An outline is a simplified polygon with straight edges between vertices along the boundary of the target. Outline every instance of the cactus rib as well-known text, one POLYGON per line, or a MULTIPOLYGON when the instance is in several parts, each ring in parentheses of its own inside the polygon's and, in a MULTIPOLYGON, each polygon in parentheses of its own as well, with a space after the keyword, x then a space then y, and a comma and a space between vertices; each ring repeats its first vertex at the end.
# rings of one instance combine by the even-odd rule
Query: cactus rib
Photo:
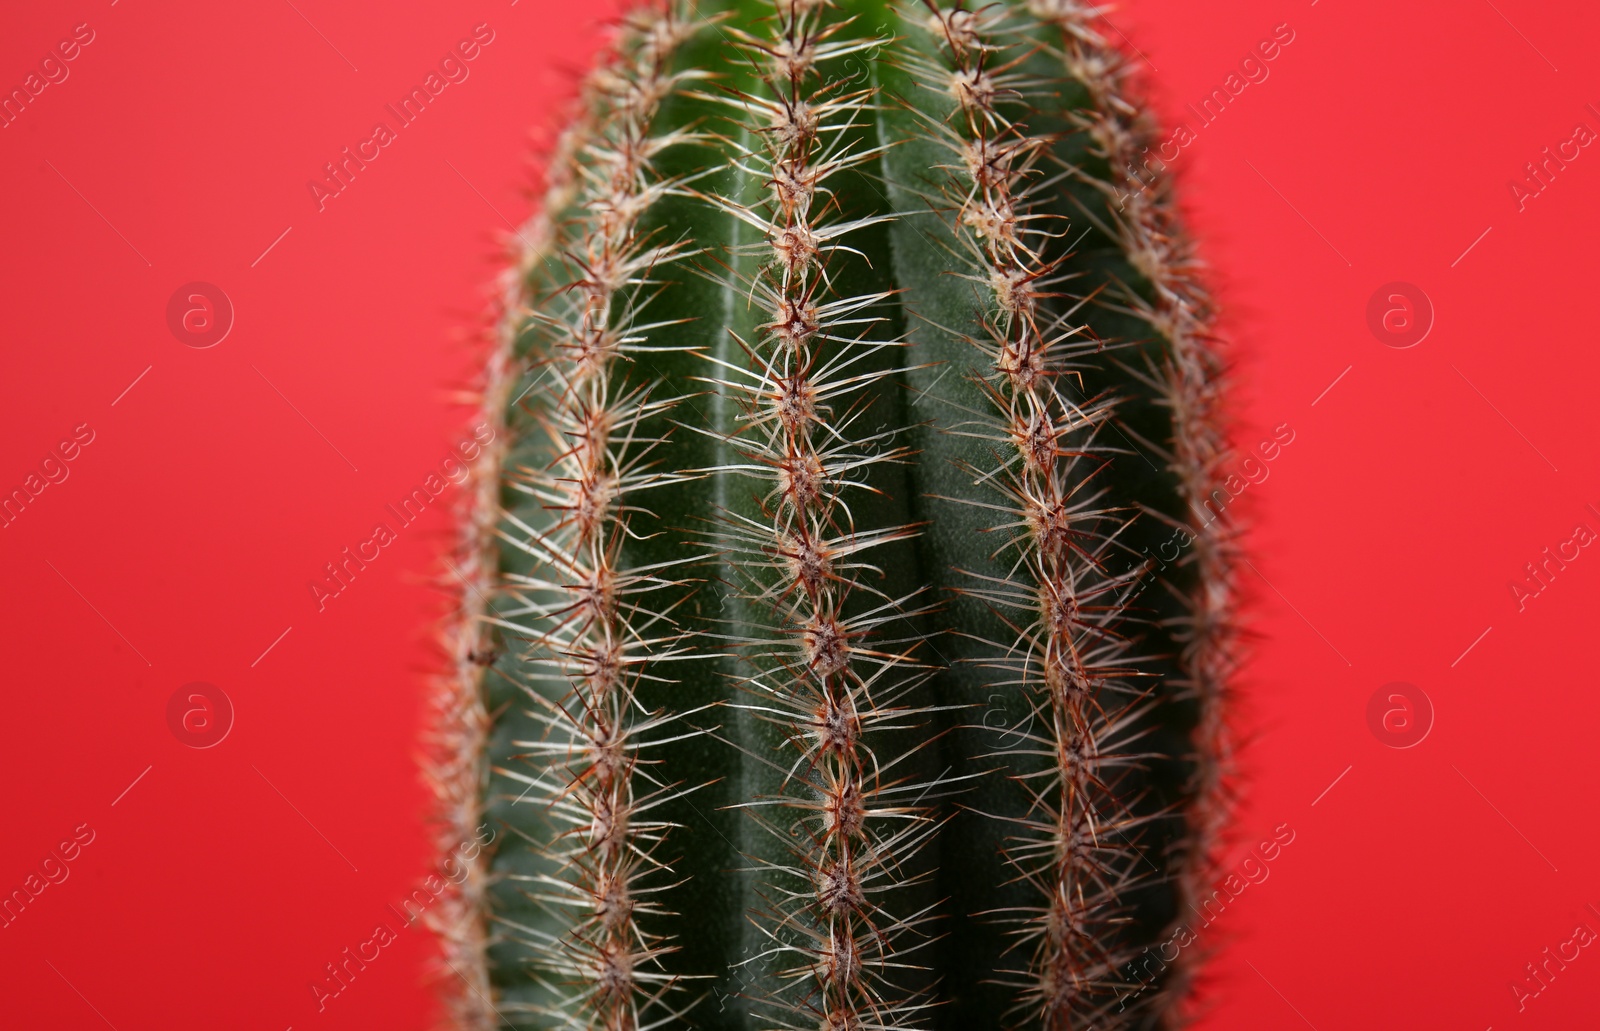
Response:
MULTIPOLYGON (((1132 265, 1154 289, 1149 300, 1128 293, 1126 303, 1170 347, 1160 368, 1148 368, 1149 381, 1172 413, 1171 446, 1152 445, 1176 477, 1186 506, 1196 578, 1185 596, 1181 631, 1183 688, 1194 693, 1199 703, 1187 817, 1188 840, 1175 876, 1180 912, 1197 911, 1218 875, 1219 855, 1232 806, 1233 744, 1225 714, 1229 711, 1229 685, 1238 665, 1233 573, 1237 549, 1234 527, 1206 507, 1224 481, 1230 456, 1222 407, 1226 371, 1212 343, 1212 304, 1199 278, 1192 247, 1176 217, 1169 178, 1148 185, 1133 172, 1141 154, 1150 151, 1157 138, 1151 119, 1128 99, 1126 62, 1093 23, 1097 11, 1074 0, 1038 0, 1029 8, 1060 31, 1060 58, 1071 76, 1085 86, 1092 101, 1083 116, 1084 129, 1103 154, 1113 174, 1102 188, 1120 200, 1115 232, 1132 265)), ((1182 952, 1167 994, 1180 1002, 1189 992, 1202 952, 1182 952)))
POLYGON ((532 525, 512 503, 496 532, 501 552, 520 551, 522 568, 502 572, 496 612, 481 618, 526 644, 520 668, 500 670, 532 705, 528 738, 509 742, 534 772, 498 767, 494 772, 520 787, 513 803, 541 809, 550 835, 537 865, 504 874, 530 904, 532 920, 500 913, 496 930, 534 955, 542 995, 501 1001, 500 1016, 525 1012, 565 1021, 570 1013, 585 1012, 588 1026, 616 1031, 645 1027, 674 1015, 669 995, 678 978, 660 966, 674 945, 646 922, 665 913, 656 898, 671 872, 657 854, 672 824, 655 813, 686 790, 653 776, 649 751, 676 738, 676 723, 692 713, 645 710, 638 696, 639 683, 662 678, 661 666, 683 656, 667 603, 656 598, 680 586, 676 562, 629 561, 630 522, 650 490, 685 479, 684 473, 654 469, 650 455, 661 442, 648 428, 681 400, 626 371, 650 347, 639 313, 649 301, 638 293, 663 268, 692 252, 680 242, 663 243, 638 229, 640 215, 682 183, 653 174, 652 161, 689 136, 651 131, 656 106, 673 85, 672 55, 692 25, 671 9, 636 13, 619 43, 617 58, 585 84, 589 109, 599 115, 563 140, 557 179, 537 231, 550 245, 527 250, 510 312, 535 311, 534 325, 519 327, 537 343, 514 342, 541 394, 514 423, 521 432, 519 455, 543 458, 500 473, 502 488, 547 517, 532 525))
POLYGON ((1109 504, 1096 474, 1112 457, 1100 438, 1116 407, 1108 396, 1074 396, 1072 370, 1105 346, 1082 322, 1077 304, 1053 304, 1077 273, 1056 241, 1062 225, 1039 200, 1064 178, 1047 164, 1051 141, 1022 124, 1050 83, 1027 64, 1028 22, 1001 8, 930 7, 926 22, 939 42, 942 62, 916 65, 912 72, 925 89, 947 91, 956 110, 944 136, 958 163, 945 205, 971 269, 963 273, 979 293, 981 332, 968 337, 983 359, 968 365, 986 403, 967 424, 987 444, 988 456, 962 462, 972 483, 961 502, 999 514, 1004 521, 982 527, 998 539, 987 571, 971 567, 953 589, 985 604, 1002 624, 967 661, 1004 675, 993 684, 1020 690, 1030 725, 1013 747, 996 750, 1027 797, 1025 809, 990 809, 991 818, 1011 825, 1005 860, 1032 892, 1004 913, 1030 961, 1000 975, 1015 989, 1014 1012, 1032 1014, 1044 1027, 1115 1026, 1109 1013, 1119 967, 1131 956, 1116 934, 1128 897, 1148 877, 1149 861, 1128 842, 1144 819, 1124 805, 1122 784, 1149 705, 1125 625, 1136 620, 1125 604, 1135 578, 1107 571, 1130 517, 1109 504))
POLYGON ((781 848, 753 854, 763 899, 754 916, 766 942, 753 961, 775 965, 774 985, 751 995, 757 1012, 781 1027, 902 1027, 922 1004, 895 982, 925 913, 897 912, 907 860, 931 837, 930 817, 912 796, 929 788, 906 774, 904 757, 884 753, 888 730, 915 724, 920 713, 903 701, 926 676, 904 640, 887 637, 910 617, 914 597, 891 595, 872 583, 882 572, 866 559, 915 534, 912 526, 864 524, 870 513, 845 494, 870 491, 873 467, 905 460, 889 434, 869 432, 868 391, 896 371, 887 360, 900 342, 880 339, 884 292, 850 293, 846 266, 857 237, 885 220, 883 215, 850 218, 834 191, 852 170, 876 159, 877 151, 859 130, 868 96, 824 83, 818 71, 876 44, 872 39, 837 37, 844 24, 823 19, 821 4, 781 4, 768 24, 730 32, 760 80, 725 96, 741 129, 733 160, 767 188, 767 197, 719 196, 711 201, 760 235, 738 251, 728 289, 748 295, 764 316, 750 342, 734 332, 743 360, 718 359, 714 388, 740 412, 728 437, 741 475, 754 479, 760 510, 743 511, 735 499, 717 536, 751 618, 737 644, 753 672, 738 679, 736 708, 777 727, 782 779, 746 804, 781 848))

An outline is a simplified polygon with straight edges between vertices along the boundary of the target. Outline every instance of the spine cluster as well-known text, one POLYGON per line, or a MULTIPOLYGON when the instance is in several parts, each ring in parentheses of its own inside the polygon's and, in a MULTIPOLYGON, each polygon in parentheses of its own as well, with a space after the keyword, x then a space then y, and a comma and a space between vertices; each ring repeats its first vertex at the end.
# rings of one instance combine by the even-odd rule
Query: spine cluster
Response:
POLYGON ((987 304, 979 375, 992 410, 976 422, 994 457, 994 466, 972 469, 975 484, 992 487, 992 501, 973 501, 1004 516, 993 528, 1011 568, 1008 577, 975 577, 967 592, 986 601, 1013 632, 1012 639, 989 641, 994 657, 982 661, 1005 676, 995 683, 1020 691, 1033 716, 1008 762, 1033 804, 1015 823, 1007 860, 1038 893, 1038 905, 1010 915, 1031 962, 1011 975, 1023 1011, 1049 1031, 1114 1026, 1133 1017, 1112 1007, 1123 949, 1116 943, 1128 896, 1152 869, 1131 842, 1141 821, 1118 800, 1117 785, 1138 760, 1128 751, 1147 701, 1131 681, 1124 603, 1133 577, 1106 572, 1106 558, 1127 515, 1107 507, 1093 479, 1110 458, 1094 438, 1113 410, 1109 400, 1074 396, 1074 361, 1101 348, 1074 319, 1077 307, 1059 302, 1067 286, 1058 239, 1065 226, 1038 210, 1046 190, 1060 189, 1061 174, 1046 174, 1049 139, 1031 135, 1020 119, 1052 84, 1031 79, 1019 68, 1031 48, 1025 33, 1031 25, 1012 20, 1004 9, 930 6, 926 22, 940 43, 945 65, 915 69, 923 85, 954 97, 959 117, 944 133, 958 160, 950 207, 978 272, 971 277, 987 304))
MULTIPOLYGON (((1172 415, 1172 445, 1162 455, 1190 512, 1191 551, 1185 561, 1195 566, 1195 588, 1183 599, 1189 614, 1179 634, 1185 645, 1181 660, 1188 688, 1199 701, 1200 717, 1195 736, 1186 850, 1177 877, 1180 906, 1196 905, 1209 895, 1216 880, 1222 836, 1233 805, 1229 787, 1233 747, 1227 724, 1228 686, 1237 668, 1233 576, 1236 548, 1231 527, 1205 508, 1225 476, 1229 454, 1221 408, 1226 372, 1212 342, 1210 302, 1200 282, 1190 244, 1178 224, 1169 181, 1147 184, 1134 172, 1157 137, 1147 116, 1129 99, 1127 62, 1095 27, 1099 10, 1078 0, 1030 0, 1030 11, 1060 31, 1061 53, 1068 73, 1088 90, 1091 104, 1077 117, 1113 171, 1110 181, 1099 184, 1118 211, 1115 228, 1125 255, 1153 289, 1152 299, 1126 298, 1132 308, 1170 345, 1167 361, 1151 375, 1172 415)), ((1192 949, 1178 963, 1179 976, 1169 980, 1168 995, 1186 997, 1199 959, 1192 949)))
POLYGON ((685 256, 682 245, 656 243, 638 229, 642 214, 681 185, 653 174, 652 159, 685 137, 650 131, 657 106, 675 84, 670 58, 692 29, 680 13, 664 7, 637 10, 625 25, 618 56, 588 80, 586 104, 594 119, 563 140, 561 171, 545 204, 551 246, 529 255, 520 280, 530 285, 511 319, 534 337, 527 370, 530 416, 544 440, 518 443, 548 461, 503 472, 503 483, 539 509, 537 519, 504 512, 497 533, 502 545, 523 553, 527 570, 504 573, 489 622, 522 642, 523 695, 545 733, 537 740, 515 741, 527 765, 494 771, 526 786, 516 802, 542 810, 554 829, 542 851, 549 872, 514 875, 530 898, 557 918, 561 933, 502 920, 501 932, 525 946, 535 976, 549 990, 550 1003, 501 1004, 501 1011, 533 1008, 569 1026, 608 1031, 638 1031, 671 1014, 669 993, 676 983, 658 963, 673 946, 645 925, 664 912, 650 899, 655 886, 671 880, 660 846, 669 827, 649 810, 682 793, 641 770, 641 751, 670 738, 669 725, 687 714, 644 711, 636 693, 641 680, 662 680, 661 664, 681 656, 681 637, 654 596, 677 587, 672 562, 640 565, 629 560, 630 522, 642 492, 681 477, 652 470, 649 455, 663 440, 649 431, 680 399, 651 396, 651 384, 630 382, 627 363, 653 345, 638 312, 653 272, 685 256))
POLYGON ((754 962, 776 965, 776 985, 753 998, 756 1010, 780 1027, 843 1031, 910 1026, 923 1004, 896 982, 914 959, 906 942, 927 914, 895 912, 895 889, 909 883, 903 865, 932 834, 932 821, 918 801, 932 786, 899 771, 905 756, 880 754, 884 732, 916 725, 918 711, 900 703, 926 673, 893 628, 912 616, 907 602, 871 586, 883 573, 866 554, 914 533, 910 526, 857 526, 848 494, 863 500, 875 492, 865 481, 872 466, 904 460, 892 434, 864 431, 870 405, 862 394, 897 371, 880 360, 902 344, 871 339, 888 293, 851 293, 840 276, 852 235, 884 218, 845 218, 832 190, 837 177, 878 157, 878 150, 858 142, 873 100, 820 71, 881 41, 835 37, 846 23, 825 21, 823 2, 779 0, 767 36, 732 33, 762 71, 760 88, 731 97, 747 146, 736 145, 735 165, 765 187, 762 201, 717 197, 715 204, 759 233, 760 242, 737 252, 757 270, 727 287, 765 309, 756 340, 737 342, 745 361, 723 363, 716 384, 741 410, 730 443, 741 461, 728 468, 757 482, 758 515, 730 513, 722 544, 751 610, 766 623, 739 643, 756 672, 742 682, 743 710, 782 729, 786 753, 755 758, 782 774, 779 791, 749 803, 757 822, 783 845, 778 860, 761 860, 755 872, 767 908, 754 916, 767 945, 754 962))

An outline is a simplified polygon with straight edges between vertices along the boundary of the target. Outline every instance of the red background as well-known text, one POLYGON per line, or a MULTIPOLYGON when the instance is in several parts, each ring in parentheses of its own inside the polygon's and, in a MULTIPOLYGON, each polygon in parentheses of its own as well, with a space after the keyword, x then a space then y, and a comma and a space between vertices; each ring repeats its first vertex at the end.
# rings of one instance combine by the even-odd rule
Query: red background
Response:
MULTIPOLYGON (((88 823, 94 841, 0 936, 0 996, 7 1026, 62 1028, 424 1028, 426 938, 409 930, 319 1015, 307 986, 427 872, 415 746, 441 593, 431 584, 449 521, 430 510, 320 612, 305 585, 432 471, 465 430, 449 392, 469 379, 507 226, 529 213, 529 130, 551 126, 595 44, 602 12, 536 0, 431 5, 273 1, 250 5, 65 4, 5 12, 0 83, 9 92, 79 23, 95 38, 0 138, 6 361, 0 388, 0 487, 9 493, 80 423, 95 439, 0 537, 7 675, 0 892, 18 887, 73 827, 88 823), (320 212, 305 185, 482 22, 496 37, 427 111, 320 212), (168 296, 194 279, 219 284, 237 308, 234 329, 212 349, 185 347, 166 327, 168 296), (238 713, 222 745, 195 751, 167 729, 167 697, 195 679, 222 686, 238 713)), ((1581 1026, 1600 1000, 1600 951, 1587 948, 1519 1012, 1509 983, 1600 907, 1592 646, 1600 565, 1586 550, 1519 612, 1507 584, 1600 507, 1591 242, 1600 212, 1600 158, 1585 150, 1520 212, 1506 184, 1600 105, 1600 15, 1576 3, 1469 0, 1443 15, 1424 4, 1134 1, 1112 17, 1143 54, 1148 91, 1171 126, 1284 23, 1294 40, 1175 161, 1237 363, 1238 441, 1248 447, 1285 421, 1296 436, 1236 507, 1253 525, 1243 579, 1255 643, 1238 710, 1250 783, 1238 827, 1246 843, 1287 822, 1296 838, 1201 937, 1228 946, 1214 968, 1209 1028, 1558 1028, 1581 1026), (1428 338, 1405 351, 1383 345, 1366 327, 1367 298, 1394 279, 1422 287, 1437 312, 1428 338), (1368 730, 1367 698, 1391 680, 1414 683, 1431 698, 1437 721, 1421 745, 1397 751, 1368 730)))

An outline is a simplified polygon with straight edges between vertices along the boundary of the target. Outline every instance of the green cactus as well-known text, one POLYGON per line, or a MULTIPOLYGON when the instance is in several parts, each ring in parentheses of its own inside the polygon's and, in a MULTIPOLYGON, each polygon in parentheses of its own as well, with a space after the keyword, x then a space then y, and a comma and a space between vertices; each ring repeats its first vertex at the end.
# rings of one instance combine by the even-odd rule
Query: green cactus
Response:
POLYGON ((543 210, 522 231, 481 403, 496 437, 476 464, 456 567, 463 605, 447 631, 454 672, 441 686, 432 761, 443 849, 455 850, 486 819, 502 833, 430 916, 443 941, 452 1027, 637 1029, 1147 1028, 1181 1024, 1201 946, 1159 951, 1210 883, 1227 804, 1226 686, 1233 663, 1228 530, 1204 507, 1226 460, 1208 310, 1167 189, 1133 174, 1155 134, 1127 93, 1128 69, 1081 0, 956 5, 883 0, 670 0, 633 9, 549 161, 543 210))

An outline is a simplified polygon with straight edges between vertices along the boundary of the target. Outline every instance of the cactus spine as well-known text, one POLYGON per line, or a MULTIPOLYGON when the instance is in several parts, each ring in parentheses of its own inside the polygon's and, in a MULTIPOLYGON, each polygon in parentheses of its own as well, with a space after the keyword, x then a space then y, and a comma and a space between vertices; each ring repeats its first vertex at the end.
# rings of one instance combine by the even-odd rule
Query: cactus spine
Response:
POLYGON ((1230 542, 1202 510, 1224 458, 1208 314, 1166 197, 1129 174, 1151 131, 1125 96, 1120 58, 1095 31, 1095 12, 1069 0, 963 5, 746 0, 635 8, 550 162, 544 209, 524 230, 482 404, 500 435, 479 459, 459 557, 463 604, 448 633, 455 674, 441 689, 433 775, 441 800, 441 841, 465 841, 484 814, 505 831, 435 920, 445 942, 452 1027, 655 1028, 1161 1027, 1180 1024, 1192 963, 1146 976, 1131 965, 1203 891, 1225 808, 1230 542), (1177 560, 1153 556, 1176 529, 1193 540, 1177 560))

